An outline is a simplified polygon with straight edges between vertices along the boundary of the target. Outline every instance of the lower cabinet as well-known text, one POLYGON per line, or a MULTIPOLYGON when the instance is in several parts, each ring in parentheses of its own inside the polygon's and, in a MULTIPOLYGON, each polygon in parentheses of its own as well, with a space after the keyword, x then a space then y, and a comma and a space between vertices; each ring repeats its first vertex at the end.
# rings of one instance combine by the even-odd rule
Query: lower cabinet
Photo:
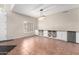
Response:
POLYGON ((56 39, 65 41, 75 43, 79 43, 79 32, 73 31, 59 31, 47 30, 35 30, 35 35, 37 35, 47 37, 56 39))
POLYGON ((68 31, 67 34, 67 41, 70 42, 76 43, 76 32, 74 31, 68 31))
POLYGON ((48 37, 48 31, 46 30, 43 31, 43 36, 48 37))
POLYGON ((43 30, 39 30, 39 36, 43 36, 43 30))
POLYGON ((79 32, 76 32, 76 43, 79 43, 79 32))
POLYGON ((57 37, 57 33, 58 32, 54 31, 49 30, 48 33, 48 37, 52 38, 56 38, 57 37))
POLYGON ((67 32, 65 32, 57 31, 57 39, 65 41, 67 41, 67 32))
POLYGON ((35 30, 35 35, 39 35, 39 31, 37 30, 35 30))

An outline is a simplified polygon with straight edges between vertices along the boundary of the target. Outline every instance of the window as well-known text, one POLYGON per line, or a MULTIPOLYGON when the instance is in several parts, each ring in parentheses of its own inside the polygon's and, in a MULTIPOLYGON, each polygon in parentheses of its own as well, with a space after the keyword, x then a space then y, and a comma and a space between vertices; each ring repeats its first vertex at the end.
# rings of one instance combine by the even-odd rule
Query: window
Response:
POLYGON ((34 23, 30 22, 24 22, 24 33, 33 32, 34 30, 34 23))

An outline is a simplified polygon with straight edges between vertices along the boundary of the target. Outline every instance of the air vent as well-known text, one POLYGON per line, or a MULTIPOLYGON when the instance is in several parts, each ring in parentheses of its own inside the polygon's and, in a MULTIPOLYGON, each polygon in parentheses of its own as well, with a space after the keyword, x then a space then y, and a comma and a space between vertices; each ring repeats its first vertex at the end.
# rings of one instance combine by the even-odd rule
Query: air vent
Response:
POLYGON ((69 11, 64 11, 61 13, 69 13, 69 11))

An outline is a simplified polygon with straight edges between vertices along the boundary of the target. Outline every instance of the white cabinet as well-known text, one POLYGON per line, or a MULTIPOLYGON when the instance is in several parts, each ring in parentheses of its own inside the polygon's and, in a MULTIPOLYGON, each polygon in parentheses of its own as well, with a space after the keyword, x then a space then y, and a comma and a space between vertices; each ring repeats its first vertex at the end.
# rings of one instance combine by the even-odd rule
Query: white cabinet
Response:
POLYGON ((76 32, 76 43, 79 43, 79 32, 76 32))
POLYGON ((48 37, 48 32, 49 31, 45 30, 44 29, 43 36, 48 37))
POLYGON ((57 31, 57 39, 65 41, 67 41, 67 32, 57 31))
POLYGON ((0 13, 0 41, 5 40, 7 40, 7 21, 6 14, 2 13, 0 13))
POLYGON ((37 30, 35 30, 35 35, 39 35, 39 31, 37 30))
POLYGON ((43 36, 48 37, 48 31, 47 30, 41 31, 43 30, 39 31, 41 30, 35 30, 35 35, 43 36))
MULTIPOLYGON (((64 41, 68 41, 68 31, 56 31, 56 37, 51 37, 53 38, 64 41)), ((47 34, 49 34, 48 30, 40 30, 42 31, 38 30, 35 30, 35 35, 44 36, 45 37, 49 37, 49 35, 47 34), (40 32, 41 32, 41 33, 40 34, 40 32)), ((76 43, 79 43, 79 32, 76 32, 76 43)))
MULTIPOLYGON (((50 37, 53 38, 61 40, 66 41, 67 41, 67 32, 66 31, 62 32, 64 31, 56 31, 56 33, 51 32, 53 33, 50 35, 56 34, 56 37, 50 37)), ((45 37, 49 37, 49 34, 48 36, 49 32, 48 30, 35 30, 35 35, 44 36, 45 37)))

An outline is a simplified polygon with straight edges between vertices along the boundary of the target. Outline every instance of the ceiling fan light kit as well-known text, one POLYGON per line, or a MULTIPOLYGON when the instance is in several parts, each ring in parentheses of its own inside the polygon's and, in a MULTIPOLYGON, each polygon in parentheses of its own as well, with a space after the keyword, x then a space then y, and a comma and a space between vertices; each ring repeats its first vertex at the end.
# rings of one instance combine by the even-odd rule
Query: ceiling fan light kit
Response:
POLYGON ((45 19, 46 16, 44 14, 44 9, 40 9, 40 15, 39 20, 41 20, 45 19))

